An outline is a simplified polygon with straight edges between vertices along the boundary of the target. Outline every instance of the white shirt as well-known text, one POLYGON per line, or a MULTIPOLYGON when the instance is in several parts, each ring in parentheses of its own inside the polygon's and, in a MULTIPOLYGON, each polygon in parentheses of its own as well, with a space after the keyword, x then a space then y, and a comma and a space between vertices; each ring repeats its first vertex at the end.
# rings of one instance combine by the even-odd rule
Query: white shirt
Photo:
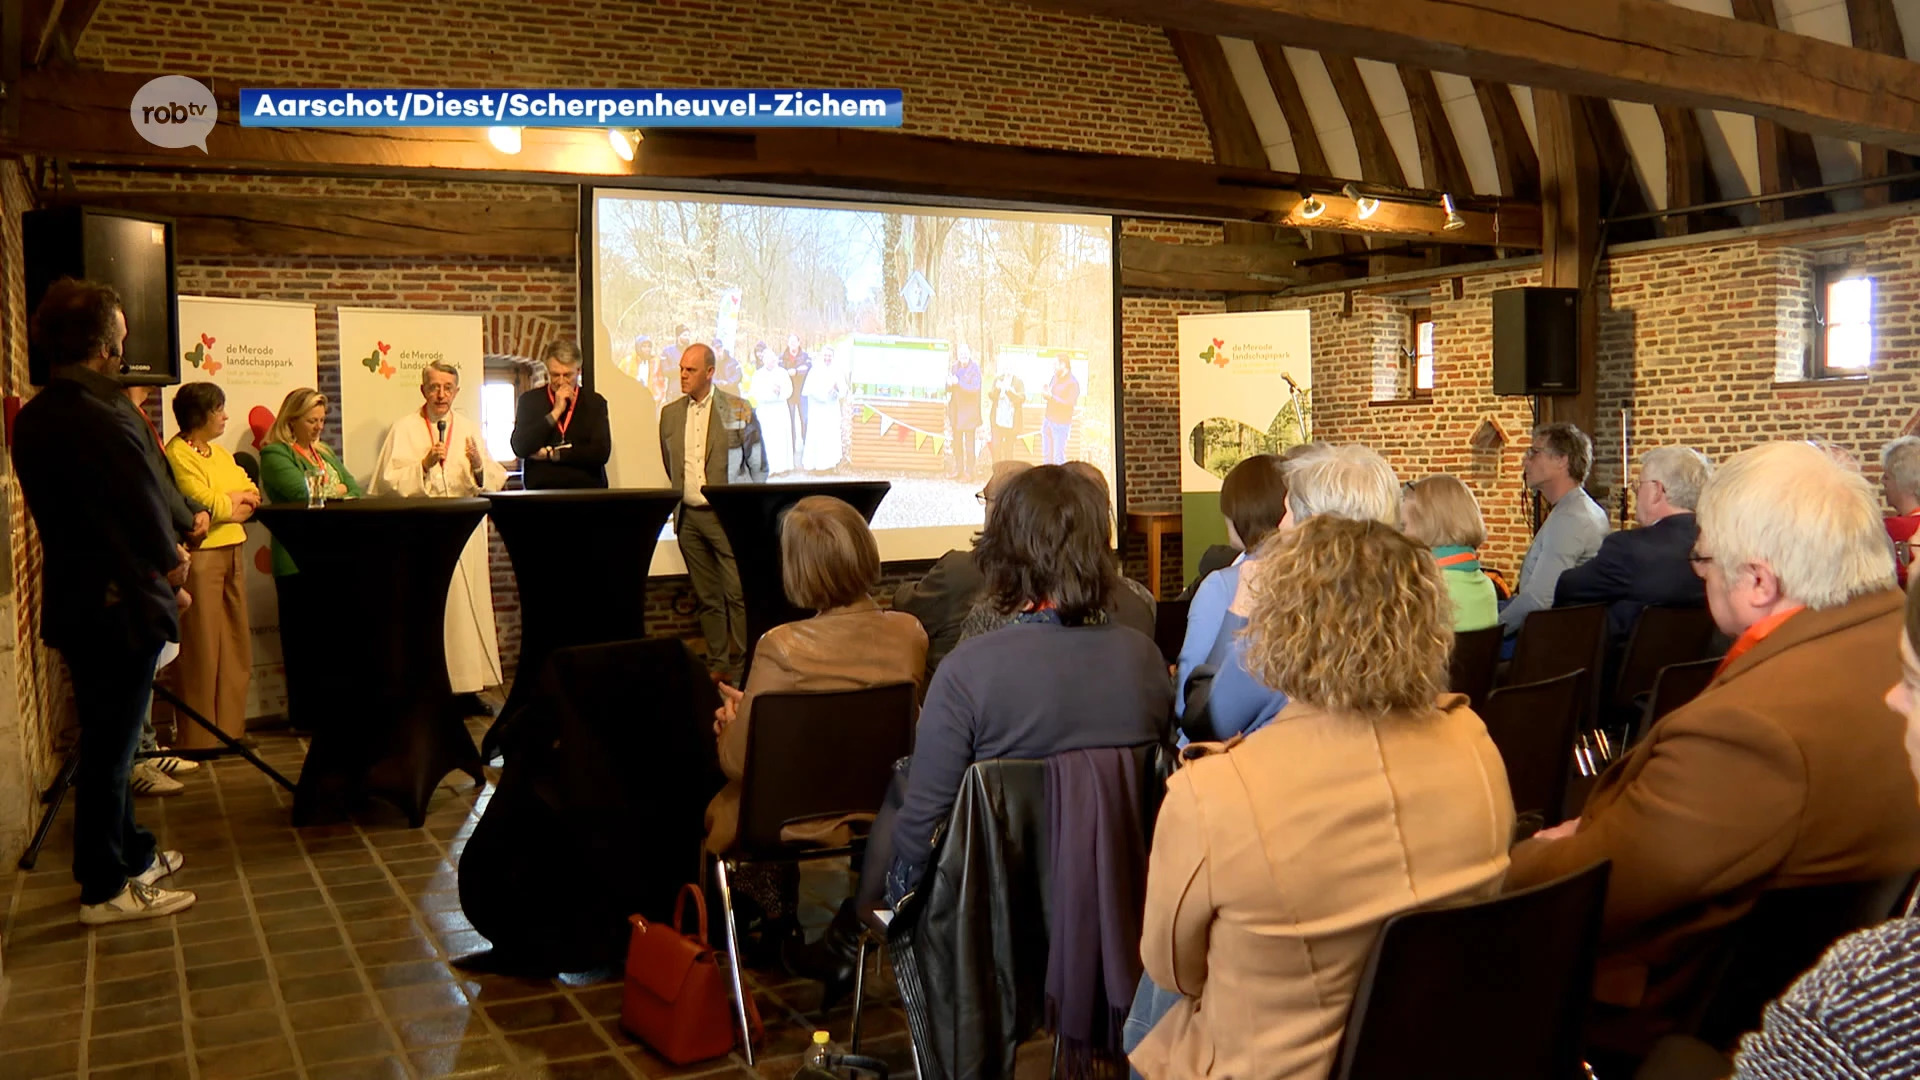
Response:
POLYGON ((708 501, 700 491, 706 479, 705 462, 709 425, 715 393, 710 389, 703 400, 696 401, 689 395, 683 437, 683 501, 686 506, 706 506, 708 501))

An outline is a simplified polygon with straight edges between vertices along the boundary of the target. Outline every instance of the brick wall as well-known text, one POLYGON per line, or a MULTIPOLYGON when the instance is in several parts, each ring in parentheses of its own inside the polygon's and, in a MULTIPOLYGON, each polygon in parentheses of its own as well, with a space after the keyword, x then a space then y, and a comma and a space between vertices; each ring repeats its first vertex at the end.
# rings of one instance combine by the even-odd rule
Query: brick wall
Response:
POLYGON ((463 5, 375 0, 325 0, 295 5, 213 0, 105 0, 82 41, 79 59, 117 71, 219 76, 302 85, 559 87, 887 87, 905 91, 905 132, 1000 143, 1210 160, 1210 141, 1182 70, 1162 32, 1149 27, 986 0, 934 0, 910 5, 887 0, 721 2, 688 0, 635 4, 614 0, 483 0, 463 5))

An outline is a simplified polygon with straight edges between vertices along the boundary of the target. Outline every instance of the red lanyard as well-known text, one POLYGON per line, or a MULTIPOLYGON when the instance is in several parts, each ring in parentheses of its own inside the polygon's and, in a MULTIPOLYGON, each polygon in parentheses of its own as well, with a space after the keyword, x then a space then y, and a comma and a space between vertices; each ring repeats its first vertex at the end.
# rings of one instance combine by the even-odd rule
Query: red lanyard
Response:
MULTIPOLYGON (((577 387, 574 394, 570 399, 566 414, 557 424, 558 432, 565 437, 579 399, 579 392, 577 387)), ((554 403, 556 397, 550 387, 547 392, 550 405, 554 403)))
POLYGON ((161 437, 159 432, 144 410, 140 409, 136 409, 145 424, 153 435, 157 446, 161 448, 164 455, 165 449, 165 444, 161 437))

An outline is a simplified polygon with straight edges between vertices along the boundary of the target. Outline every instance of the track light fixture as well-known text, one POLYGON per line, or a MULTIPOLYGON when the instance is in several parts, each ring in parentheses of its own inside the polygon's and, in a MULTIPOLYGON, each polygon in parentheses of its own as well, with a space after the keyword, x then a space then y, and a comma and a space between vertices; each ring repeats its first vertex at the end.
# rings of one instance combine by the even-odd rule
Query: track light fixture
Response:
POLYGON ((643 133, 636 129, 608 128, 607 133, 609 142, 615 154, 624 161, 630 162, 634 160, 638 145, 644 138, 643 133))
POLYGON ((1346 183, 1342 189, 1342 194, 1356 205, 1357 215, 1360 220, 1368 220, 1379 208, 1380 204, 1379 199, 1361 195, 1354 183, 1346 183))
POLYGON ((522 146, 522 129, 518 127, 495 126, 488 129, 487 138, 494 147, 504 153, 511 154, 520 153, 522 146))
POLYGON ((1316 219, 1325 213, 1327 206, 1312 193, 1303 194, 1303 201, 1297 205, 1296 212, 1299 217, 1308 220, 1316 219))
POLYGON ((1447 231, 1457 231, 1465 228, 1467 223, 1463 216, 1458 212, 1450 193, 1442 193, 1441 205, 1447 215, 1443 228, 1447 231))

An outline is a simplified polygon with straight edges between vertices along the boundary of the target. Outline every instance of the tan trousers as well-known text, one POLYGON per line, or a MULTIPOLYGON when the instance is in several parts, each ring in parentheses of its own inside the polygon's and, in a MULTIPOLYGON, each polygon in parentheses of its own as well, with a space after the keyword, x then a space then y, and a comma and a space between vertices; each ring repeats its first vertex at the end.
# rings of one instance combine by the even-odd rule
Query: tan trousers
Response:
MULTIPOLYGON (((194 600, 180 619, 181 638, 179 658, 165 670, 165 684, 187 704, 232 737, 244 736, 252 660, 249 617, 246 603, 243 544, 193 552, 186 588, 194 600)), ((209 733, 182 714, 175 717, 175 746, 184 749, 205 749, 222 745, 209 733)), ((156 704, 156 719, 176 711, 156 704)))

